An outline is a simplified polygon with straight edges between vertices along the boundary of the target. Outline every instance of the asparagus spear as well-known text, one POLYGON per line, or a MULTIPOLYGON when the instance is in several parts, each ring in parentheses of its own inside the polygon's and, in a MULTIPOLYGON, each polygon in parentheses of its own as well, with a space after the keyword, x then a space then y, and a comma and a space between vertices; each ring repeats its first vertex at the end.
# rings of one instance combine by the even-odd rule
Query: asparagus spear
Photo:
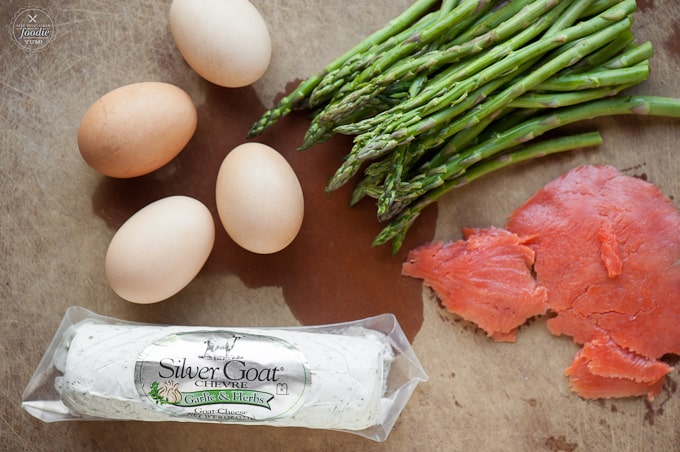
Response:
POLYGON ((601 49, 586 57, 581 61, 562 72, 565 74, 576 73, 586 71, 600 66, 612 58, 618 55, 634 42, 634 34, 629 30, 619 36, 619 37, 601 49))
POLYGON ((421 18, 415 23, 407 28, 396 34, 391 36, 385 41, 372 45, 364 50, 355 54, 340 66, 325 74, 309 94, 307 102, 310 107, 322 106, 324 103, 329 101, 341 88, 369 65, 373 63, 378 57, 401 42, 418 33, 424 28, 432 24, 439 17, 440 11, 429 13, 421 18))
POLYGON ((617 4, 621 0, 595 0, 592 4, 585 9, 582 14, 581 18, 590 17, 599 14, 617 4))
MULTIPOLYGON (((496 102, 478 108, 462 120, 451 124, 446 127, 438 128, 424 144, 412 145, 413 137, 430 127, 436 127, 438 123, 445 123, 456 117, 461 111, 465 111, 470 105, 474 105, 504 83, 492 86, 484 93, 475 92, 465 100, 433 116, 436 118, 411 125, 411 129, 401 134, 407 141, 402 142, 399 146, 392 147, 388 144, 378 152, 373 151, 362 155, 361 151, 365 151, 366 147, 360 147, 358 151, 354 149, 340 167, 327 186, 327 190, 333 190, 347 182, 358 170, 365 159, 370 158, 375 158, 392 149, 396 149, 392 161, 392 171, 386 175, 384 188, 378 203, 378 218, 389 217, 396 194, 396 186, 403 172, 404 162, 407 154, 415 154, 416 159, 426 150, 443 142, 446 138, 466 128, 470 131, 477 131, 470 128, 472 124, 484 121, 481 129, 490 122, 483 119, 503 110, 503 103, 520 94, 521 90, 528 90, 533 79, 539 79, 552 71, 559 71, 560 67, 556 68, 546 65, 530 77, 526 77, 522 83, 514 83, 503 93, 496 97, 496 102), (408 146, 409 152, 405 152, 404 146, 408 146)), ((579 46, 560 56, 557 61, 561 61, 563 65, 572 64, 579 55, 590 52, 591 48, 582 41, 579 46)), ((616 36, 620 30, 615 28, 606 30, 605 35, 616 36)), ((628 12, 635 5, 629 2, 624 11, 628 12)), ((593 46, 598 46, 605 42, 595 39, 593 46)), ((363 184, 360 189, 364 191, 369 184, 363 184)), ((554 27, 553 32, 560 30, 554 27)), ((352 197, 357 198, 358 192, 352 197)), ((575 13, 570 20, 574 20, 575 13)), ((623 27, 629 26, 624 23, 623 27)), ((386 141, 381 144, 390 143, 386 141)))
POLYGON ((279 102, 277 106, 269 110, 252 126, 247 135, 250 138, 258 135, 275 123, 303 101, 320 81, 325 74, 343 65, 347 60, 371 47, 372 45, 383 41, 407 27, 434 5, 437 0, 416 0, 413 4, 385 26, 372 34, 329 64, 319 73, 300 83, 297 88, 279 102))
MULTIPOLYGON (((391 159, 391 165, 381 164, 381 174, 369 174, 356 188, 352 196, 351 204, 353 205, 366 195, 378 198, 378 218, 382 220, 389 219, 395 212, 391 205, 394 201, 396 182, 404 171, 404 167, 408 167, 407 156, 415 156, 419 155, 418 147, 409 142, 409 151, 405 153, 401 147, 397 149, 391 159), (381 188, 377 185, 384 180, 384 184, 381 188)), ((564 107, 606 97, 613 96, 645 79, 648 74, 648 62, 643 61, 632 79, 624 72, 622 78, 618 79, 619 84, 576 92, 558 93, 531 93, 521 96, 510 103, 508 107, 532 109, 564 107)), ((466 129, 452 138, 447 145, 447 153, 451 154, 464 147, 475 139, 492 121, 488 121, 466 129)), ((629 64, 635 64, 642 58, 651 57, 651 45, 645 43, 618 57, 602 66, 623 67, 625 62, 629 64)), ((569 79, 570 83, 583 86, 589 83, 596 85, 606 85, 603 80, 593 81, 593 74, 583 73, 580 82, 575 75, 570 75, 569 79)), ((522 117, 516 111, 511 117, 518 120, 522 117)), ((508 127, 501 125, 501 130, 508 127)), ((532 113, 527 110, 527 115, 532 113)))
MULTIPOLYGON (((321 106, 330 100, 338 93, 345 90, 345 86, 367 67, 372 64, 382 55, 402 42, 410 39, 418 34, 436 20, 447 14, 457 6, 460 1, 454 0, 443 0, 439 10, 427 14, 419 19, 416 23, 397 34, 391 36, 386 40, 378 44, 373 45, 364 51, 356 54, 341 66, 326 74, 308 96, 308 105, 312 107, 321 106)), ((445 34, 455 36, 461 29, 465 30, 471 24, 465 21, 452 28, 445 34)), ((491 7, 490 2, 486 8, 491 7)), ((481 9, 480 14, 485 10, 481 9)))
MULTIPOLYGON (((518 82, 512 84, 500 93, 481 104, 461 118, 449 123, 430 138, 424 147, 434 147, 444 142, 446 138, 452 136, 456 133, 480 123, 485 126, 515 98, 527 91, 538 80, 559 69, 560 65, 564 65, 601 44, 606 37, 615 35, 618 31, 616 25, 605 29, 586 39, 582 40, 577 46, 564 53, 554 60, 531 73, 518 82)), ((435 187, 444 181, 432 176, 437 175, 439 162, 447 158, 447 147, 433 159, 429 172, 421 174, 415 178, 414 182, 406 183, 408 195, 395 193, 395 191, 404 191, 400 187, 386 186, 386 196, 383 196, 378 208, 378 217, 384 217, 386 212, 393 212, 392 203, 395 199, 400 198, 400 203, 417 198, 423 193, 435 187), (429 183, 422 183, 423 179, 427 179, 429 183), (414 184, 419 189, 414 189, 414 184)), ((454 109, 446 109, 437 114, 442 122, 447 121, 447 115, 455 115, 454 109)), ((626 26, 625 20, 620 22, 621 26, 626 26)))
MULTIPOLYGON (((369 158, 377 158, 393 149, 385 147, 382 152, 373 152, 370 156, 362 155, 360 151, 364 148, 354 147, 350 152, 335 173, 328 182, 326 190, 330 192, 335 190, 342 186, 352 177, 353 177, 363 164, 369 158)), ((479 103, 488 96, 513 77, 511 73, 505 77, 490 82, 486 85, 465 96, 457 103, 447 110, 447 113, 454 115, 468 110, 473 106, 479 103)), ((431 146, 421 144, 410 150, 407 154, 414 156, 420 155, 431 146)), ((437 136, 441 133, 441 129, 438 128, 429 135, 437 136)), ((398 150, 403 146, 407 146, 411 143, 403 143, 395 148, 398 150)), ((401 158, 406 158, 403 154, 401 158)))
POLYGON ((602 138, 598 132, 592 132, 583 134, 563 137, 532 144, 515 151, 475 165, 467 172, 450 180, 446 187, 431 193, 408 208, 403 214, 380 233, 373 242, 373 246, 379 246, 392 239, 393 254, 396 254, 401 247, 407 231, 421 213, 424 208, 436 201, 442 196, 452 189, 466 185, 481 177, 508 166, 532 159, 538 158, 557 153, 595 146, 601 144, 602 138))
POLYGON ((431 24, 384 53, 375 61, 354 77, 350 82, 338 90, 342 100, 337 102, 341 104, 342 108, 338 107, 333 101, 316 114, 309 127, 300 149, 306 149, 326 139, 337 124, 342 124, 342 118, 351 117, 354 112, 362 107, 363 103, 356 98, 357 90, 365 83, 376 77, 396 62, 410 56, 425 44, 433 42, 450 28, 470 17, 479 9, 488 4, 491 0, 465 0, 449 14, 440 17, 431 24), (341 95, 346 92, 350 93, 346 96, 341 95))
MULTIPOLYGON (((603 116, 624 115, 644 115, 674 117, 680 117, 680 99, 676 99, 654 96, 618 96, 613 98, 595 101, 573 107, 563 109, 531 119, 495 136, 482 144, 475 146, 455 157, 443 167, 438 168, 439 174, 432 176, 444 179, 445 183, 433 182, 438 188, 424 193, 415 202, 410 204, 381 231, 374 241, 373 246, 384 244, 392 239, 394 252, 398 251, 408 229, 427 205, 435 202, 457 185, 464 176, 466 168, 495 155, 520 143, 528 142, 548 131, 572 123, 603 116)), ((422 180, 423 185, 429 184, 433 180, 422 180)))
MULTIPOLYGON (((378 199, 378 218, 382 221, 391 218, 399 209, 393 209, 395 188, 399 183, 402 174, 409 170, 415 161, 428 151, 427 137, 424 144, 413 145, 409 143, 409 151, 405 151, 403 146, 398 146, 390 158, 389 166, 383 162, 378 162, 371 165, 367 168, 365 177, 357 186, 351 195, 350 206, 354 204, 367 195, 378 199)), ((551 25, 545 35, 556 34, 564 28, 569 27, 579 19, 583 10, 591 4, 593 0, 582 0, 577 2, 565 2, 550 11, 549 15, 543 16, 541 20, 546 20, 545 25, 551 25)), ((496 118, 490 118, 464 130, 454 136, 446 147, 462 148, 470 143, 477 141, 478 136, 496 118)), ((528 110, 518 113, 514 109, 507 109, 501 112, 498 116, 508 115, 508 111, 515 111, 512 116, 512 120, 520 121, 523 115, 527 114, 528 110)), ((516 72, 521 73, 533 64, 531 60, 521 66, 516 72)), ((518 2, 511 2, 491 15, 501 13, 503 9, 507 9, 518 2)), ((537 27, 535 23, 530 27, 538 32, 542 31, 545 27, 537 27)), ((618 92, 611 90, 606 95, 613 95, 618 92)), ((486 92, 480 99, 487 97, 490 92, 486 92)), ((440 132, 436 130, 427 133, 436 134, 440 132)), ((591 98, 596 98, 595 93, 591 93, 591 98)), ((520 11, 518 6, 513 13, 520 11)), ((603 97, 606 93, 602 93, 599 97, 603 97)), ((588 99, 578 99, 583 102, 588 99)), ((510 14, 503 17, 507 19, 510 14)), ((568 101, 564 98, 561 102, 568 101)))
MULTIPOLYGON (((538 19, 531 27, 527 27, 520 33, 501 46, 496 47, 473 62, 467 62, 448 71, 442 79, 433 81, 427 89, 416 98, 407 100, 391 109, 359 123, 362 130, 369 130, 372 126, 377 128, 371 133, 376 133, 380 130, 386 133, 392 133, 388 125, 409 125, 408 121, 402 118, 409 114, 411 123, 420 121, 420 115, 412 114, 414 108, 432 98, 435 93, 445 91, 446 87, 476 71, 480 68, 486 67, 502 56, 511 54, 513 50, 518 48, 538 35, 549 26, 556 17, 562 12, 563 8, 558 7, 538 19)), ((327 185, 327 191, 332 191, 343 185, 354 176, 366 159, 378 157, 376 154, 360 155, 362 147, 355 146, 338 169, 327 185)), ((465 90, 459 90, 459 101, 465 103, 458 107, 472 106, 476 99, 488 96, 492 90, 486 90, 482 87, 480 91, 474 93, 470 96, 465 90), (471 102, 464 102, 469 96, 471 102)), ((425 148, 418 146, 411 159, 417 159, 425 148)), ((352 133, 356 130, 337 128, 335 130, 344 133, 352 133)), ((453 106, 460 103, 447 97, 448 105, 453 106)), ((359 142, 363 138, 360 136, 354 139, 359 142)), ((387 153, 392 148, 384 148, 387 153)), ((495 85, 493 89, 497 88, 501 85, 495 85)), ((434 97, 433 102, 440 98, 434 97)), ((464 111, 459 108, 455 111, 464 111)))
POLYGON ((649 63, 645 61, 634 66, 618 69, 598 70, 586 73, 572 74, 557 76, 551 78, 537 85, 535 89, 539 91, 559 91, 570 92, 608 86, 632 83, 636 84, 648 79, 649 73, 649 63))
POLYGON ((538 109, 543 108, 557 108, 575 105, 602 98, 615 96, 626 89, 636 85, 638 82, 626 84, 590 89, 574 93, 531 93, 520 97, 511 102, 508 106, 516 108, 538 109))
MULTIPOLYGON (((533 9, 521 9, 513 18, 511 30, 522 30, 501 45, 497 45, 473 60, 466 60, 450 67, 436 77, 419 95, 404 102, 374 117, 370 117, 360 122, 336 126, 335 131, 339 133, 355 135, 370 131, 377 133, 376 127, 385 127, 386 122, 395 117, 396 113, 408 112, 411 117, 415 116, 416 109, 428 103, 446 102, 466 94, 463 88, 456 88, 455 94, 450 93, 449 88, 462 81, 467 79, 520 48, 544 31, 559 15, 565 7, 559 7, 532 21, 527 19, 535 18, 536 9, 535 4, 533 9)), ((356 99, 362 96, 369 99, 375 92, 379 92, 380 87, 398 78, 398 74, 411 70, 415 71, 425 63, 418 60, 408 60, 384 74, 378 77, 369 84, 363 87, 345 102, 354 101, 361 102, 356 99)), ((535 2, 542 8, 548 8, 553 2, 535 2)), ((431 59, 442 58, 442 53, 429 55, 431 59)), ((326 120, 338 122, 336 118, 328 117, 326 120)), ((330 109, 326 112, 329 116, 334 110, 330 109)), ((493 35, 494 29, 488 33, 493 35)))
POLYGON ((508 2, 494 10, 486 13, 476 22, 468 27, 466 31, 458 34, 456 38, 451 40, 451 45, 458 45, 463 44, 477 37, 486 33, 517 14, 523 8, 524 8, 534 0, 520 0, 508 2))
POLYGON ((654 50, 651 42, 646 42, 638 46, 636 46, 625 52, 612 58, 601 66, 610 69, 616 69, 628 67, 644 62, 653 57, 654 50))
POLYGON ((365 102, 374 96, 378 95, 385 87, 409 74, 417 74, 436 66, 452 64, 472 54, 478 53, 515 35, 520 31, 525 30, 533 24, 537 19, 555 6, 555 0, 540 0, 529 4, 523 8, 515 15, 491 30, 466 42, 430 52, 416 58, 404 59, 390 67, 386 72, 382 72, 371 78, 370 82, 357 89, 340 101, 330 106, 320 114, 319 120, 334 123, 343 123, 342 118, 361 106, 365 102))
POLYGON ((576 23, 586 9, 590 7, 593 4, 594 0, 581 0, 573 3, 551 26, 546 33, 548 35, 552 35, 557 33, 566 28, 571 26, 576 23))
MULTIPOLYGON (((409 112, 408 116, 417 116, 424 119, 402 128, 386 122, 382 127, 396 129, 390 133, 382 133, 380 129, 360 135, 355 140, 357 146, 362 148, 358 153, 366 158, 376 152, 385 152, 429 129, 442 121, 449 122, 453 117, 446 113, 446 107, 456 99, 486 82, 512 70, 523 61, 530 60, 562 45, 589 35, 601 30, 595 39, 586 39, 587 45, 582 42, 555 57, 550 64, 546 64, 536 70, 530 79, 525 82, 527 86, 535 80, 542 81, 545 74, 551 75, 578 60, 582 56, 608 42, 619 33, 629 28, 631 20, 627 17, 635 8, 635 0, 627 0, 595 18, 564 30, 556 37, 548 36, 525 46, 507 57, 493 64, 474 76, 461 82, 439 99, 409 112), (618 22, 613 23, 606 17, 619 18, 618 22), (572 62, 565 55, 578 58, 572 62)), ((524 85, 518 85, 515 91, 507 92, 508 96, 523 94, 524 85)), ((401 116, 391 120, 402 121, 401 116)))
MULTIPOLYGON (((427 190, 432 189, 436 184, 444 182, 437 182, 435 178, 431 177, 428 173, 435 177, 441 177, 439 164, 444 162, 448 157, 448 153, 446 147, 433 158, 428 171, 416 176, 412 182, 407 185, 408 199, 414 199, 422 194, 422 190, 427 190), (414 189, 415 186, 423 186, 418 190, 414 189), (425 183, 421 180, 428 180, 425 183)), ((511 97, 514 92, 521 91, 521 84, 513 85, 497 96, 495 103, 483 105, 486 110, 491 111, 497 111, 496 104, 502 104, 505 100, 505 96, 511 97)), ((576 55, 579 48, 587 49, 589 46, 588 40, 583 40, 578 47, 573 48, 561 55, 561 58, 568 60, 576 55)), ((592 42, 597 42, 599 35, 605 32, 613 32, 615 27, 610 27, 590 37, 592 42)), ((473 111, 471 114, 472 118, 468 119, 468 123, 478 117, 483 117, 483 112, 475 116, 473 111)), ((534 74, 529 74, 523 81, 534 79, 534 74)), ((539 70, 543 71, 547 70, 545 65, 539 70)), ((457 120, 456 124, 464 122, 457 120)), ((450 175, 450 169, 446 172, 450 175)), ((406 197, 405 193, 401 198, 406 197)), ((439 137, 445 136, 445 133, 439 137)))

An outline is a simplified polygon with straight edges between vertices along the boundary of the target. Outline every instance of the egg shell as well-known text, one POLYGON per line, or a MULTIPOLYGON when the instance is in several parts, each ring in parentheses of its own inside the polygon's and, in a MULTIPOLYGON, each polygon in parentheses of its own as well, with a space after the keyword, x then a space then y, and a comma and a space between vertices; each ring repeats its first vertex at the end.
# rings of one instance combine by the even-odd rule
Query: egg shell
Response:
POLYGON ((274 149, 266 145, 254 142, 239 145, 228 153, 219 169, 216 185, 216 205, 221 222, 229 236, 239 245, 249 251, 260 254, 269 254, 277 252, 288 246, 296 237, 301 227, 304 215, 304 201, 302 189, 296 174, 285 158, 274 149))
POLYGON ((82 119, 78 131, 78 147, 83 158, 94 169, 107 176, 118 178, 129 178, 144 175, 156 170, 171 161, 186 147, 197 127, 197 110, 190 96, 180 88, 171 84, 160 82, 141 82, 120 87, 107 93, 100 98, 87 110, 82 119))
POLYGON ((219 86, 235 88, 249 85, 255 82, 267 71, 271 58, 271 40, 267 25, 257 9, 247 0, 173 0, 169 15, 170 30, 177 48, 190 67, 203 78, 219 86))
POLYGON ((185 196, 170 196, 151 203, 134 214, 120 227, 111 240, 106 254, 105 267, 106 276, 111 287, 119 296, 131 302, 145 304, 159 302, 176 294, 194 279, 206 262, 213 248, 215 236, 214 220, 208 208, 198 200, 185 196))

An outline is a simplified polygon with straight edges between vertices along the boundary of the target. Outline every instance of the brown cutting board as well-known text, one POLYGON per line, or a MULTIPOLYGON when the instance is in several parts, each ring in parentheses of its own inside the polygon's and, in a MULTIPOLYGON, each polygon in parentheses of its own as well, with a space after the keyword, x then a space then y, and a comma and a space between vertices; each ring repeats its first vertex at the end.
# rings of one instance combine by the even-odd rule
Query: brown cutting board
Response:
MULTIPOLYGON (((299 171, 307 199, 318 213, 308 212, 300 242, 280 257, 259 259, 240 251, 222 234, 204 272, 180 294, 158 305, 136 306, 118 299, 107 286, 103 273, 103 256, 115 229, 139 207, 162 195, 187 194, 212 203, 212 180, 221 159, 231 147, 243 141, 247 125, 286 90, 402 11, 410 1, 253 1, 269 25, 273 41, 273 61, 265 77, 250 88, 229 91, 206 83, 188 68, 175 48, 166 24, 170 1, 143 0, 135 3, 86 1, 32 2, 4 1, 0 13, 7 32, 16 13, 27 6, 43 6, 53 21, 55 37, 44 49, 22 49, 6 34, 0 45, 0 125, 0 298, 3 304, 0 331, 3 350, 0 437, 0 450, 277 450, 502 450, 595 451, 680 450, 680 394, 676 393, 679 370, 672 371, 660 396, 652 402, 641 398, 585 402, 569 390, 564 371, 578 348, 568 338, 551 336, 540 318, 521 329, 516 344, 495 344, 470 324, 444 312, 433 297, 418 281, 398 278, 402 254, 392 258, 386 249, 370 249, 370 241, 379 228, 368 205, 349 210, 345 190, 326 199, 322 186, 349 143, 341 140, 301 153, 294 152, 304 132, 306 116, 297 114, 261 138, 286 153, 299 171), (347 433, 284 428, 129 422, 81 422, 44 424, 19 409, 21 394, 68 306, 79 305, 100 313, 129 320, 196 325, 282 326, 343 321, 388 310, 396 312, 431 379, 418 387, 386 443, 378 444, 347 433), (162 80, 180 85, 191 95, 199 111, 199 129, 185 152, 167 168, 135 182, 109 181, 88 168, 79 156, 74 135, 87 107, 105 92, 130 82, 162 80)), ((430 239, 457 240, 461 227, 502 226, 510 212, 547 182, 580 163, 605 163, 653 182, 678 202, 680 161, 675 155, 680 137, 680 121, 640 117, 603 119, 577 127, 601 130, 605 143, 596 149, 571 153, 509 168, 456 191, 427 212, 412 233, 404 250, 430 239)), ((634 29, 640 41, 651 40, 656 48, 650 81, 635 90, 640 93, 680 97, 680 27, 680 6, 673 0, 639 0, 634 29)))

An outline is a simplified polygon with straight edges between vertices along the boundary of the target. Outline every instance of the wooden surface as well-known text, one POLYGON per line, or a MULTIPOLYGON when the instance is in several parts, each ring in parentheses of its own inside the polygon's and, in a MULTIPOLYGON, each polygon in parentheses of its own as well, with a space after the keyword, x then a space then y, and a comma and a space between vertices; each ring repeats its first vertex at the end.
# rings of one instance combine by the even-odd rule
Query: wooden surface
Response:
MULTIPOLYGON (((55 25, 57 36, 44 50, 23 50, 6 35, 0 42, 0 266, 1 336, 0 450, 236 450, 341 450, 345 451, 478 450, 615 451, 680 450, 680 394, 676 393, 679 370, 672 371, 662 395, 652 403, 643 399, 584 401, 569 391, 564 372, 577 349, 568 338, 551 336, 540 318, 520 330, 516 344, 495 344, 470 325, 443 311, 426 289, 418 300, 413 345, 431 379, 417 389, 388 440, 380 444, 346 433, 288 428, 129 422, 82 422, 43 424, 20 409, 21 394, 68 306, 79 305, 103 314, 138 321, 200 325, 286 326, 303 322, 287 305, 283 290, 275 285, 248 287, 236 273, 205 273, 174 299, 153 306, 136 306, 120 300, 109 289, 103 275, 103 256, 116 227, 102 213, 116 215, 101 204, 102 177, 85 165, 78 152, 75 138, 79 121, 89 105, 107 91, 130 82, 150 80, 168 81, 186 89, 200 108, 224 91, 202 81, 188 68, 173 45, 167 26, 168 1, 150 0, 129 3, 80 0, 48 2, 4 1, 0 7, 3 31, 8 29, 16 11, 31 5, 46 7, 55 25)), ((676 155, 680 134, 680 121, 651 118, 608 118, 590 124, 601 131, 606 142, 596 150, 572 153, 511 168, 460 190, 439 203, 434 238, 449 240, 460 238, 459 227, 502 226, 509 213, 544 184, 579 163, 609 163, 631 175, 645 176, 678 203, 680 162, 676 155)), ((352 1, 289 0, 280 2, 254 0, 271 29, 274 56, 268 74, 251 89, 262 104, 248 107, 260 111, 293 80, 307 76, 406 7, 408 0, 352 1)), ((641 93, 680 97, 680 84, 676 79, 680 66, 680 8, 674 0, 640 0, 634 28, 639 40, 651 39, 656 49, 650 81, 636 90, 641 93)), ((213 124, 215 136, 226 133, 244 134, 246 130, 229 130, 229 124, 213 124)), ((332 271, 315 277, 333 279, 332 271)))

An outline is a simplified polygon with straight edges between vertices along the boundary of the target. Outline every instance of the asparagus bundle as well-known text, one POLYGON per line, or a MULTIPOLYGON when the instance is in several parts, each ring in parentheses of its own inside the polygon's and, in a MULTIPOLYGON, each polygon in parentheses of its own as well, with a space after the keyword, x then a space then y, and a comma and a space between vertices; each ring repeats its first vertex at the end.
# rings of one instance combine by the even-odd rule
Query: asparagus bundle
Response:
POLYGON ((394 253, 401 247, 405 234, 423 209, 451 190, 498 169, 527 159, 599 144, 602 140, 597 132, 547 139, 539 137, 566 124, 607 115, 639 114, 680 117, 680 100, 650 96, 625 96, 619 93, 648 79, 653 48, 650 42, 638 43, 631 30, 632 15, 636 9, 635 0, 441 0, 418 0, 392 21, 302 83, 252 126, 247 137, 254 137, 294 109, 312 109, 313 118, 300 149, 312 147, 338 133, 354 136, 353 145, 325 189, 334 191, 363 171, 351 197, 350 206, 368 196, 377 200, 377 220, 389 222, 374 241, 374 247, 391 241, 394 253))

